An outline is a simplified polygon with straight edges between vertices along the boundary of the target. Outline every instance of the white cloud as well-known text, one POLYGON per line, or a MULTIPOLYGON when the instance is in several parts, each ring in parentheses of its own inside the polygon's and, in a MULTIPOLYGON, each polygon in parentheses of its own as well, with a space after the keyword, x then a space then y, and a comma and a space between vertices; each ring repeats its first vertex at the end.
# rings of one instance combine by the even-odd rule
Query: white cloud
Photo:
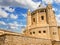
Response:
POLYGON ((27 26, 25 24, 24 26, 22 22, 21 21, 19 26, 23 27, 27 26))
POLYGON ((18 17, 17 15, 12 14, 11 13, 10 18, 15 19, 19 18, 18 17))
POLYGON ((0 17, 7 18, 8 17, 8 13, 1 9, 1 6, 0 9, 0 17))
POLYGON ((56 8, 52 8, 53 11, 58 11, 58 9, 56 8))
POLYGON ((1 3, 3 1, 1 0, 0 0, 1 3))
POLYGON ((18 22, 13 22, 15 23, 9 23, 7 24, 11 27, 8 28, 15 29, 15 30, 19 28, 18 27, 22 28, 23 26, 27 26, 22 24, 23 23, 18 24, 18 22))
POLYGON ((10 25, 15 26, 19 26, 17 22, 13 22, 15 23, 10 23, 10 25))
POLYGON ((26 18, 27 16, 27 14, 22 14, 22 16, 26 18))
POLYGON ((55 1, 53 0, 42 0, 44 4, 45 3, 47 4, 51 4, 55 1))
POLYGON ((44 3, 49 4, 53 4, 55 2, 56 3, 60 3, 60 0, 42 0, 43 2, 44 3))
POLYGON ((53 0, 57 3, 60 3, 60 0, 53 0))
POLYGON ((5 10, 10 12, 14 12, 15 9, 13 9, 9 7, 4 7, 5 10))
POLYGON ((37 8, 40 3, 41 2, 35 2, 32 0, 2 0, 2 3, 1 1, 0 5, 5 6, 17 6, 30 9, 32 10, 37 8))
POLYGON ((3 21, 0 21, 0 24, 5 25, 7 24, 3 21))
MULTIPOLYGON (((40 2, 35 2, 32 0, 1 0, 0 5, 5 6, 16 6, 14 7, 19 6, 25 8, 31 9, 32 10, 36 9, 41 2, 39 1, 40 2)), ((47 3, 51 4, 55 2, 58 3, 60 3, 60 0, 42 0, 42 4, 43 3, 49 4, 47 3)))
POLYGON ((19 5, 23 5, 21 6, 31 9, 36 9, 40 3, 41 2, 33 2, 33 0, 28 0, 30 1, 26 0, 17 0, 15 1, 21 4, 19 5))
POLYGON ((15 23, 11 23, 7 24, 9 25, 11 29, 17 29, 19 25, 17 22, 13 22, 15 23))

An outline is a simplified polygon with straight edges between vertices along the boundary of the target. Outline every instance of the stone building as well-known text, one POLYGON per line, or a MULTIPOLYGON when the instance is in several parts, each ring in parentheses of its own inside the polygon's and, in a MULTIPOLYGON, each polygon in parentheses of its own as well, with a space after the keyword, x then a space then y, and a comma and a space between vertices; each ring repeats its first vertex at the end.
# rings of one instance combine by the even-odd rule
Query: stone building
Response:
POLYGON ((59 41, 60 39, 59 34, 60 36, 60 27, 58 26, 57 25, 56 16, 55 18, 55 13, 52 9, 52 5, 50 4, 48 4, 46 8, 40 8, 36 10, 31 13, 29 9, 27 15, 27 27, 25 31, 25 33, 26 35, 35 37, 40 38, 49 39, 59 41))
POLYGON ((44 8, 40 8, 40 7, 32 12, 29 11, 31 10, 28 10, 27 15, 27 25, 24 31, 23 30, 23 34, 17 33, 16 33, 9 31, 1 30, 0 28, 0 45, 60 45, 60 27, 58 26, 57 25, 55 14, 56 13, 52 10, 52 6, 53 5, 49 4, 44 8))

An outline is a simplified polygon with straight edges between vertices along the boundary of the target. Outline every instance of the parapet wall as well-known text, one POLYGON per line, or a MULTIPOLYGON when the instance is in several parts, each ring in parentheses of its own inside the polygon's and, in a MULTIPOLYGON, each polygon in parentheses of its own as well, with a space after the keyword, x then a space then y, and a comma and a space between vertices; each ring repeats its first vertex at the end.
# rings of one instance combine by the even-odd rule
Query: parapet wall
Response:
POLYGON ((60 42, 53 41, 46 39, 37 38, 24 36, 18 35, 5 34, 1 36, 0 37, 0 45, 59 45, 60 43, 60 42))
POLYGON ((0 42, 1 42, 0 45, 52 45, 51 40, 43 39, 31 37, 29 37, 18 35, 14 35, 7 34, 0 36, 0 42), (3 41, 1 41, 1 40, 2 40, 3 41))
POLYGON ((0 45, 4 45, 5 43, 5 35, 0 35, 0 45))
POLYGON ((52 45, 60 45, 60 41, 52 41, 52 45))

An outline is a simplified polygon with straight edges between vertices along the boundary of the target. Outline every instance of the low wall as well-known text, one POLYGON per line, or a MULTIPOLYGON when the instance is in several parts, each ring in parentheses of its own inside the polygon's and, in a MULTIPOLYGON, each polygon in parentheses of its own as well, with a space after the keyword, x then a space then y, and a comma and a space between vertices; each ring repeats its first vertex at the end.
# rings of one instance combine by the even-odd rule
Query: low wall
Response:
POLYGON ((5 43, 5 35, 0 35, 0 45, 4 45, 5 43))
POLYGON ((52 41, 52 45, 60 45, 60 41, 52 41))
POLYGON ((52 45, 51 40, 38 38, 30 37, 23 36, 19 35, 14 35, 7 34, 0 36, 0 42, 1 42, 0 45, 52 45), (2 40, 3 41, 1 41, 1 40, 2 40))
POLYGON ((11 34, 3 34, 5 35, 0 35, 0 45, 60 45, 60 41, 52 41, 47 39, 37 38, 24 36, 11 34))

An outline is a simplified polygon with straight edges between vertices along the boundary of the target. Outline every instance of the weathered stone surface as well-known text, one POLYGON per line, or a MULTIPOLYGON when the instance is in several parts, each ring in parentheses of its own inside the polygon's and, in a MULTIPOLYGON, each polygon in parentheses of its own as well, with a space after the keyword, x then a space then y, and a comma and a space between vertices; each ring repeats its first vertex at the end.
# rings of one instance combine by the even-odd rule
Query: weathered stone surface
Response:
POLYGON ((1 36, 0 37, 0 45, 60 45, 60 41, 54 41, 47 39, 40 38, 30 37, 25 36, 17 35, 6 34, 1 36))
POLYGON ((3 36, 0 36, 0 45, 4 45, 5 43, 5 35, 1 35, 3 36))
POLYGON ((53 5, 49 4, 45 7, 47 8, 43 8, 37 9, 36 10, 32 12, 28 11, 27 18, 27 25, 25 33, 25 35, 34 37, 46 39, 50 39, 58 41, 60 40, 59 33, 60 35, 60 30, 59 32, 60 29, 58 28, 56 19, 54 11, 52 10, 52 6, 53 5), (39 32, 40 30, 40 34, 39 32), (45 32, 45 33, 44 34, 44 32, 45 32))
POLYGON ((5 36, 4 34, 2 38, 0 38, 0 43, 1 41, 0 45, 46 45, 44 44, 48 45, 52 45, 51 40, 45 39, 43 39, 31 37, 22 36, 18 35, 14 35, 6 34, 5 36), (48 42, 48 43, 47 44, 47 42, 48 42))

